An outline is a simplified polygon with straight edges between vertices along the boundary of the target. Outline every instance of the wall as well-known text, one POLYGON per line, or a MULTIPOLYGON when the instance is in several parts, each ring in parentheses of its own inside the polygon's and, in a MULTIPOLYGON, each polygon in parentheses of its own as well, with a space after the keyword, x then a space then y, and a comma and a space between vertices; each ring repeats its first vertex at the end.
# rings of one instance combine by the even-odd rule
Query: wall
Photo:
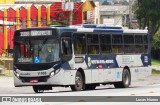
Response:
POLYGON ((103 16, 101 16, 101 20, 102 18, 101 23, 102 24, 107 24, 114 25, 118 25, 122 26, 122 17, 124 16, 120 15, 114 15, 116 16, 108 15, 109 16, 105 15, 103 16))
POLYGON ((0 0, 0 4, 14 4, 15 2, 15 0, 0 0))

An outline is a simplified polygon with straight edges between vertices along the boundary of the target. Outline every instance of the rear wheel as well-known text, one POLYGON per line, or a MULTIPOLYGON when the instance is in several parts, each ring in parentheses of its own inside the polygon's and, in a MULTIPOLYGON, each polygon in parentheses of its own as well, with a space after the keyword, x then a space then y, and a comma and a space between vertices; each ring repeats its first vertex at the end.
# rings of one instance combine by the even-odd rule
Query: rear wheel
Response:
POLYGON ((75 85, 72 85, 71 87, 72 91, 78 91, 82 90, 84 84, 82 75, 78 70, 75 77, 75 85))
POLYGON ((129 70, 128 69, 124 69, 123 72, 122 76, 122 80, 123 81, 114 83, 115 88, 128 88, 130 84, 131 80, 131 76, 129 70))

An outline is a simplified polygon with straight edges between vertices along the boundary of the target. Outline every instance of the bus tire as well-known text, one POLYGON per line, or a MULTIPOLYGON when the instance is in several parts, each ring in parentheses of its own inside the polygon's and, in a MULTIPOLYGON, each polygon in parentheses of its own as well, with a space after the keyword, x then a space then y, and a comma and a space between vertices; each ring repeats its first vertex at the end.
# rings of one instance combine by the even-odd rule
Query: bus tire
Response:
POLYGON ((124 69, 123 72, 122 76, 122 80, 123 81, 114 83, 114 87, 117 88, 128 88, 130 84, 131 80, 131 76, 129 70, 128 69, 124 69))
POLYGON ((39 86, 33 86, 33 89, 35 93, 43 93, 45 91, 41 89, 40 90, 39 86))
POLYGON ((81 91, 83 88, 84 83, 82 74, 78 71, 76 72, 75 81, 75 85, 72 85, 71 88, 72 91, 81 91))

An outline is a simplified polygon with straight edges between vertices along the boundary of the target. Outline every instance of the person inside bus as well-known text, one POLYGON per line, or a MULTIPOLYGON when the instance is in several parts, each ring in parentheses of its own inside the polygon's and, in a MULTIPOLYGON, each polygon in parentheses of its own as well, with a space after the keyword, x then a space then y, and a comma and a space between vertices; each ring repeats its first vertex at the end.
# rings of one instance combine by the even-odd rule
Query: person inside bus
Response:
POLYGON ((51 62, 60 60, 59 59, 59 53, 58 44, 52 44, 47 47, 46 56, 46 62, 51 62))
POLYGON ((53 54, 52 49, 49 45, 49 47, 47 47, 46 56, 46 62, 50 62, 54 60, 53 56, 54 58, 53 54))
POLYGON ((40 57, 41 63, 45 63, 53 61, 54 59, 53 55, 52 48, 51 46, 45 45, 42 49, 40 53, 40 57))

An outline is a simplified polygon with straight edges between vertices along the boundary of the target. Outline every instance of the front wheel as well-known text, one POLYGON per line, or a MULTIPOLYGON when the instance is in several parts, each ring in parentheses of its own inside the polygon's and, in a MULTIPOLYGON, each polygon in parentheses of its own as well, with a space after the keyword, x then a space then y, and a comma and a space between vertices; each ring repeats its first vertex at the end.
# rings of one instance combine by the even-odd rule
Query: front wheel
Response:
POLYGON ((124 69, 123 72, 122 76, 122 80, 123 81, 114 83, 115 88, 128 88, 130 84, 131 80, 131 76, 129 70, 128 69, 124 69))
POLYGON ((72 91, 78 91, 82 90, 84 84, 82 75, 78 70, 75 77, 75 85, 72 85, 71 87, 72 91))

